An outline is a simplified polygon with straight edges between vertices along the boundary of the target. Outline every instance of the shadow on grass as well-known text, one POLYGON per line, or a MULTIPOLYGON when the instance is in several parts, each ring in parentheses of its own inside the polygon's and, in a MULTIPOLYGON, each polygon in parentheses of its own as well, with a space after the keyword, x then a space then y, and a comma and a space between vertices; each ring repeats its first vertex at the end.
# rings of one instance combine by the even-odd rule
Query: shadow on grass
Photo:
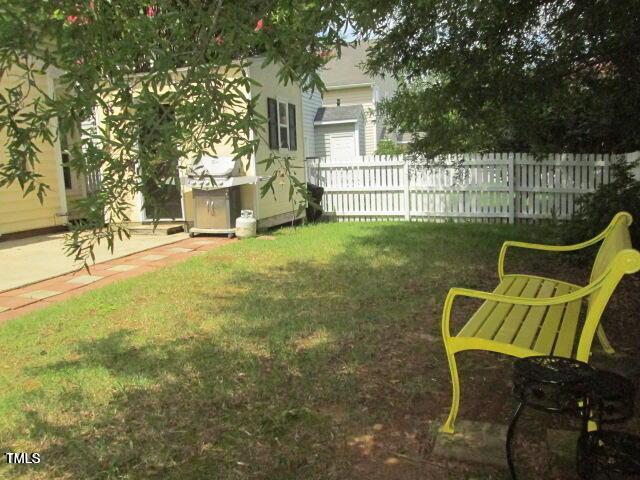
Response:
MULTIPOLYGON (((424 459, 432 423, 447 411, 450 395, 449 376, 440 339, 440 308, 446 292, 451 285, 490 289, 497 282, 496 268, 498 247, 505 238, 531 239, 532 229, 476 225, 378 224, 340 232, 339 226, 313 227, 279 237, 276 242, 246 242, 238 247, 247 258, 231 262, 232 275, 222 276, 216 268, 216 253, 189 262, 192 285, 185 284, 185 298, 198 306, 185 317, 192 328, 175 328, 167 340, 140 341, 139 331, 116 327, 104 336, 77 340, 66 359, 26 370, 34 377, 63 379, 77 371, 104 374, 107 391, 94 392, 73 383, 55 402, 58 411, 25 408, 27 424, 14 440, 41 446, 42 464, 37 467, 18 467, 7 473, 15 477, 31 472, 44 478, 262 478, 266 479, 361 478, 460 478, 467 466, 443 466, 424 459), (224 318, 220 318, 220 302, 224 302, 224 318)), ((510 412, 508 379, 504 376, 505 360, 472 356, 461 364, 464 389, 461 416, 500 421, 510 412)), ((186 280, 180 266, 164 271, 166 282, 186 280)), ((48 401, 37 391, 25 395, 28 404, 48 401)), ((156 299, 168 310, 174 301, 158 292, 156 299)))

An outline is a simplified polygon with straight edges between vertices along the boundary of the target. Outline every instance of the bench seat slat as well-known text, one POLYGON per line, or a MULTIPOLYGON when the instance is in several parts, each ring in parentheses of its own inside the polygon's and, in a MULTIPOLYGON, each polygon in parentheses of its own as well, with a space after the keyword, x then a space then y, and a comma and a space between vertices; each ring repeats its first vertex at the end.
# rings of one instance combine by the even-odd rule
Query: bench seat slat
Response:
MULTIPOLYGON (((492 311, 484 323, 477 332, 476 336, 480 338, 492 339, 502 324, 514 305, 507 303, 499 303, 492 311)), ((523 291, 528 282, 528 278, 524 277, 517 277, 508 289, 505 295, 519 297, 523 291)))
MULTIPOLYGON (((539 329, 548 307, 544 306, 535 306, 530 308, 524 320, 521 328, 512 344, 520 347, 529 349, 537 335, 539 329)), ((536 298, 548 298, 552 296, 555 290, 556 284, 555 282, 548 280, 544 280, 537 294, 536 298)))
MULTIPOLYGON (((475 335, 497 304, 497 302, 489 301, 485 301, 473 315, 469 321, 465 325, 458 334, 458 336, 464 336, 471 337, 475 335)), ((493 292, 494 293, 504 295, 514 281, 514 277, 506 277, 503 282, 500 283, 493 292)))
POLYGON ((568 304, 565 310, 561 327, 559 331, 554 350, 554 355, 571 358, 575 341, 575 335, 582 305, 581 300, 577 300, 568 304))
MULTIPOLYGON (((505 343, 511 343, 515 336, 520 329, 527 314, 530 309, 530 306, 524 305, 515 305, 509 313, 493 340, 505 343)), ((523 298, 536 298, 538 292, 543 279, 535 278, 529 278, 527 283, 520 296, 523 298)))
MULTIPOLYGON (((553 305, 549 307, 533 349, 538 352, 547 355, 551 353, 564 312, 565 308, 565 304, 561 304, 557 305, 553 305)), ((559 296, 564 295, 570 292, 570 286, 559 284, 553 296, 559 296)))

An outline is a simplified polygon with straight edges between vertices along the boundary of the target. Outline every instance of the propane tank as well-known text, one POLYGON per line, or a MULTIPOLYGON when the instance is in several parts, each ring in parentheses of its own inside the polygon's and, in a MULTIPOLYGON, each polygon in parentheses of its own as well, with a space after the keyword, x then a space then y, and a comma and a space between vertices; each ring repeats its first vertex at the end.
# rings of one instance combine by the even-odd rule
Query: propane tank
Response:
POLYGON ((257 222, 253 215, 253 210, 241 210, 241 216, 236 219, 236 223, 235 234, 239 239, 255 237, 257 233, 257 222))

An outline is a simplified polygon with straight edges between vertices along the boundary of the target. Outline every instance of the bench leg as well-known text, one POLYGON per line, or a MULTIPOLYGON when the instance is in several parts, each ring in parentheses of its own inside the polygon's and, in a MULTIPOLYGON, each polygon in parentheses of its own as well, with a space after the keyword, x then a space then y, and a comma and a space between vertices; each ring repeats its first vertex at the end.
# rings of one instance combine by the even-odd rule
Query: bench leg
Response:
MULTIPOLYGON (((454 423, 458 412, 460 397, 460 389, 458 372, 454 354, 447 351, 447 357, 451 374, 452 388, 452 402, 449 415, 447 419, 440 429, 440 432, 454 434, 454 423)), ((446 341, 445 346, 446 348, 446 341)))
POLYGON ((615 352, 609 341, 601 324, 599 324, 597 330, 597 336, 602 347, 607 354, 614 354, 615 352))

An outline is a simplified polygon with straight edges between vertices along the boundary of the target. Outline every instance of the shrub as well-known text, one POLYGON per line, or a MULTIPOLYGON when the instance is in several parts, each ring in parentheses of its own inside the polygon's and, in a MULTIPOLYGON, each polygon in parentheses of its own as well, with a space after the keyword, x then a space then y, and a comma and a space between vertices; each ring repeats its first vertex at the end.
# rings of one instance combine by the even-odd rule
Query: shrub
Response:
POLYGON ((578 208, 571 220, 561 227, 561 236, 563 241, 567 243, 578 243, 593 237, 602 231, 610 222, 613 216, 618 212, 623 210, 628 212, 633 216, 634 221, 630 229, 633 244, 637 248, 640 244, 640 182, 634 177, 633 170, 639 163, 618 160, 611 166, 612 182, 599 186, 594 192, 583 195, 578 202, 578 208))
POLYGON ((378 142, 377 148, 375 152, 376 155, 399 155, 405 153, 406 149, 404 145, 400 145, 396 143, 389 139, 383 139, 378 142))

